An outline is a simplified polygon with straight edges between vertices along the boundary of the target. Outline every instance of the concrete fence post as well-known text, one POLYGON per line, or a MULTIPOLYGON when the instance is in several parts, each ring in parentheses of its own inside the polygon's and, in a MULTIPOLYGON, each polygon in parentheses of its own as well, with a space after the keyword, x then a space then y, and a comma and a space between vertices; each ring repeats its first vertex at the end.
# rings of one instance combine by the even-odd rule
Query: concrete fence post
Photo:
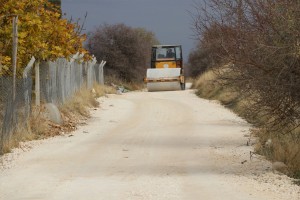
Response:
POLYGON ((106 63, 107 62, 102 60, 99 66, 99 84, 104 85, 104 67, 106 63))
POLYGON ((38 60, 35 64, 35 102, 36 106, 40 106, 40 71, 39 66, 40 62, 38 60))

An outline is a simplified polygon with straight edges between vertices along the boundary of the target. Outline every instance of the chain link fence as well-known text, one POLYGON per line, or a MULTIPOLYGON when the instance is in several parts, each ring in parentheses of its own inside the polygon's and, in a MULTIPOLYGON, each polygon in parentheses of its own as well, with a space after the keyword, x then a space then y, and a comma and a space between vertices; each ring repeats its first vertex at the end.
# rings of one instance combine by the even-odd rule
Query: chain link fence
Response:
MULTIPOLYGON (((69 62, 67 59, 61 58, 55 61, 43 62, 41 63, 39 68, 40 80, 40 94, 42 103, 53 103, 57 105, 63 104, 77 92, 83 88, 92 89, 94 83, 103 84, 104 80, 103 72, 104 62, 97 64, 95 59, 88 62, 81 62, 80 59, 72 59, 69 62)), ((35 80, 33 79, 34 75, 33 65, 34 58, 28 65, 23 72, 19 72, 16 76, 16 87, 14 88, 12 72, 2 72, 0 67, 0 155, 3 153, 4 149, 18 129, 22 129, 27 128, 31 112, 31 108, 34 103, 33 98, 35 96, 33 91, 35 80)))
POLYGON ((41 98, 42 102, 49 103, 53 103, 57 105, 65 104, 65 101, 72 97, 76 92, 83 88, 91 89, 94 83, 102 84, 104 83, 103 68, 103 64, 97 64, 95 60, 94 61, 86 62, 75 61, 71 62, 63 58, 62 58, 52 62, 47 62, 41 63, 40 70, 40 78, 41 98))
POLYGON ((1 73, 0 78, 0 133, 1 137, 0 148, 0 152, 1 154, 5 145, 10 141, 12 134, 19 129, 26 128, 28 125, 28 120, 30 115, 32 87, 32 70, 30 69, 23 73, 19 72, 16 75, 16 86, 14 90, 13 83, 13 78, 11 73, 1 73))

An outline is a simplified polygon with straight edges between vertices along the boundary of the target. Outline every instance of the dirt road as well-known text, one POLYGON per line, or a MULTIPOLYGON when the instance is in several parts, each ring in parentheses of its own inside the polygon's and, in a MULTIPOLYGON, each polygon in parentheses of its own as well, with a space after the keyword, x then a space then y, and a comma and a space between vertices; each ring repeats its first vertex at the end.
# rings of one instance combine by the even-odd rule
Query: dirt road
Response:
POLYGON ((100 99, 101 107, 92 113, 93 117, 84 125, 71 135, 64 135, 40 142, 27 152, 15 153, 5 157, 5 162, 0 173, 0 199, 7 200, 13 199, 74 200, 99 200, 122 199, 135 200, 151 199, 156 200, 178 199, 233 200, 239 199, 248 200, 284 199, 295 200, 300 199, 299 187, 291 184, 291 180, 286 176, 273 173, 271 169, 271 164, 258 157, 249 160, 249 153, 252 148, 246 145, 249 125, 219 104, 195 97, 192 90, 182 91, 149 93, 145 92, 135 92, 122 95, 116 95, 100 99), (11 156, 15 158, 10 161, 11 156))

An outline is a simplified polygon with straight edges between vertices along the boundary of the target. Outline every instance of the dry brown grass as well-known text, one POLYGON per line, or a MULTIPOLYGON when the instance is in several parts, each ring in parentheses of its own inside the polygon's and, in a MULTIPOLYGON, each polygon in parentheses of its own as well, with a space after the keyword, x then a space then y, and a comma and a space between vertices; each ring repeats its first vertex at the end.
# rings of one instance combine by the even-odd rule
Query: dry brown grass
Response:
POLYGON ((109 86, 95 84, 92 90, 83 89, 76 93, 73 98, 69 99, 65 104, 60 107, 60 109, 64 114, 69 115, 66 113, 72 113, 81 116, 86 117, 90 117, 89 108, 93 107, 97 107, 99 106, 99 102, 97 100, 98 97, 104 96, 107 94, 114 94, 117 92, 116 91, 113 87, 109 86))
POLYGON ((145 84, 142 82, 125 82, 113 76, 110 76, 105 78, 106 85, 113 86, 113 85, 122 86, 127 90, 131 91, 140 90, 144 89, 145 88, 145 84))
POLYGON ((296 130, 292 133, 283 134, 279 133, 273 133, 275 132, 269 133, 266 129, 260 128, 262 129, 256 130, 255 135, 258 136, 258 141, 255 146, 255 151, 265 156, 272 161, 279 161, 284 163, 288 166, 288 170, 286 173, 299 179, 300 179, 300 139, 298 133, 299 130, 296 130), (269 144, 268 141, 272 141, 269 144))
POLYGON ((30 119, 30 124, 29 129, 30 127, 30 131, 34 136, 33 140, 34 139, 41 139, 45 137, 45 133, 49 132, 50 126, 49 128, 48 121, 48 120, 44 114, 46 109, 44 106, 40 106, 42 107, 33 107, 30 119))
POLYGON ((92 91, 85 89, 79 91, 63 105, 60 108, 61 111, 65 113, 66 113, 70 112, 81 116, 88 117, 90 116, 88 108, 94 107, 98 107, 99 106, 99 102, 96 100, 94 95, 92 91))
MULTIPOLYGON (((291 133, 275 132, 269 132, 263 128, 259 129, 256 129, 251 133, 258 138, 255 148, 256 152, 265 156, 272 161, 280 161, 284 163, 288 166, 287 174, 300 179, 300 128, 295 130, 291 133), (266 146, 266 143, 270 138, 273 144, 270 146, 266 146)), ((229 88, 225 87, 217 81, 218 75, 212 71, 208 71, 194 81, 193 88, 197 90, 196 93, 199 96, 203 98, 220 101, 222 104, 231 109, 240 116, 247 120, 249 122, 253 122, 266 123, 270 120, 270 116, 267 117, 262 115, 257 117, 250 113, 247 109, 252 102, 251 98, 240 98, 238 93, 234 92, 229 88)))
POLYGON ((296 172, 296 170, 299 174, 300 168, 300 150, 299 141, 300 140, 296 141, 288 135, 287 136, 273 139, 273 147, 274 145, 272 157, 274 161, 278 160, 284 162, 289 167, 289 171, 292 172, 296 172))
MULTIPOLYGON (((238 95, 239 94, 235 92, 231 89, 227 87, 224 87, 218 79, 219 74, 211 70, 206 72, 197 79, 194 82, 192 87, 197 90, 196 94, 201 97, 213 100, 217 100, 221 102, 223 104, 228 107, 232 108, 235 106, 231 104, 233 104, 237 103, 238 95)), ((240 103, 239 107, 243 106, 240 103)))
POLYGON ((69 99, 65 104, 60 107, 60 110, 67 116, 71 113, 76 115, 79 116, 88 117, 90 116, 89 109, 89 108, 93 107, 97 107, 99 106, 99 102, 97 100, 98 97, 104 96, 107 94, 114 94, 117 92, 116 91, 113 87, 109 86, 94 84, 94 86, 92 90, 83 89, 76 93, 73 98, 69 99))
POLYGON ((215 80, 217 76, 214 72, 210 70, 211 71, 207 71, 197 78, 193 79, 193 83, 192 88, 199 89, 197 88, 202 87, 206 84, 207 84, 211 85, 211 81, 214 81, 215 80))
POLYGON ((63 121, 63 125, 58 125, 52 122, 46 117, 45 113, 46 111, 44 106, 42 105, 38 108, 33 105, 30 119, 26 128, 17 127, 15 131, 9 140, 3 144, 3 153, 8 153, 14 148, 19 146, 20 142, 46 138, 61 134, 70 132, 76 129, 76 127, 80 121, 86 119, 90 117, 89 108, 94 107, 99 107, 99 102, 95 99, 102 96, 107 94, 116 93, 116 90, 112 87, 104 86, 95 84, 93 91, 84 89, 76 93, 72 98, 59 108, 63 121))
POLYGON ((17 125, 16 129, 14 131, 11 135, 11 137, 4 142, 2 148, 2 153, 7 153, 11 152, 11 149, 18 147, 19 147, 20 142, 29 141, 42 138, 42 134, 48 130, 48 126, 46 124, 46 119, 41 115, 43 108, 42 106, 39 110, 34 106, 32 106, 32 112, 28 122, 24 128, 24 125, 17 125))
POLYGON ((110 86, 95 84, 94 85, 94 96, 97 98, 104 96, 107 94, 114 94, 116 93, 116 89, 114 87, 110 86))
POLYGON ((35 138, 35 137, 30 130, 25 128, 17 127, 14 134, 12 135, 10 139, 3 143, 2 152, 3 154, 11 152, 11 149, 18 147, 19 147, 20 142, 34 140, 35 138))

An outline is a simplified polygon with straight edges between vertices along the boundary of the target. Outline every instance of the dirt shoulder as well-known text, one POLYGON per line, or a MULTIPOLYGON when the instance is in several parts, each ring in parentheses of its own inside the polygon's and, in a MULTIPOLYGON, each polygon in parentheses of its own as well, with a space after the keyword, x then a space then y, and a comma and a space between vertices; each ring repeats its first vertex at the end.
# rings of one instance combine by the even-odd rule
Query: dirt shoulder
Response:
POLYGON ((4 160, 0 174, 0 199, 165 199, 247 199, 279 199, 299 200, 300 194, 300 187, 292 184, 293 180, 284 175, 272 171, 271 163, 258 156, 254 156, 251 161, 249 153, 253 148, 247 145, 250 125, 217 103, 201 99, 195 96, 192 90, 182 91, 149 93, 145 92, 134 92, 121 95, 111 95, 107 98, 99 98, 101 109, 92 111, 92 117, 85 126, 81 126, 71 134, 55 137, 47 140, 24 144, 24 150, 18 150, 0 159, 4 160))

